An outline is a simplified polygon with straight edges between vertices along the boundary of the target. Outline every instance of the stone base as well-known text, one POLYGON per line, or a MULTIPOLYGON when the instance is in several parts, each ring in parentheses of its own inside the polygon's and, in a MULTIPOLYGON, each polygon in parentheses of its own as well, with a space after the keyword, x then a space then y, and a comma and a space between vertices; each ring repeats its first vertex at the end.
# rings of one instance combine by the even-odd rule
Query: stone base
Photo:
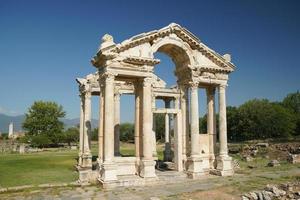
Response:
POLYGON ((209 173, 210 167, 210 163, 209 156, 200 156, 200 158, 202 161, 202 166, 201 166, 205 174, 208 175, 209 173))
POLYGON ((107 182, 116 181, 117 179, 117 169, 116 165, 112 162, 104 162, 101 167, 100 176, 100 180, 103 182, 107 182))
POLYGON ((81 167, 77 168, 77 169, 79 173, 79 182, 82 183, 95 183, 97 181, 98 173, 97 171, 93 170, 91 169, 93 168, 79 168, 81 167))
POLYGON ((211 171, 211 173, 216 175, 223 176, 230 176, 234 174, 234 172, 232 166, 232 159, 231 157, 226 155, 227 156, 218 156, 216 160, 217 162, 217 167, 216 169, 211 171))
POLYGON ((187 164, 187 174, 188 178, 196 179, 197 178, 201 176, 205 175, 205 173, 203 169, 202 163, 202 159, 201 161, 200 157, 190 157, 189 159, 188 157, 187 164))
POLYGON ((142 178, 139 176, 133 175, 129 175, 131 176, 118 176, 118 180, 114 181, 104 181, 100 179, 99 180, 98 179, 99 183, 103 189, 112 189, 118 187, 128 187, 137 186, 152 185, 157 184, 160 182, 158 178, 157 177, 151 178, 142 178))
POLYGON ((217 162, 216 161, 215 154, 214 156, 213 154, 209 156, 209 163, 210 169, 215 169, 217 166, 217 162))
POLYGON ((85 154, 83 154, 81 158, 81 167, 84 168, 91 168, 92 166, 92 155, 89 153, 85 154))
POLYGON ((144 178, 154 178, 156 177, 155 170, 155 166, 156 162, 152 160, 141 160, 140 163, 140 173, 139 175, 144 178))

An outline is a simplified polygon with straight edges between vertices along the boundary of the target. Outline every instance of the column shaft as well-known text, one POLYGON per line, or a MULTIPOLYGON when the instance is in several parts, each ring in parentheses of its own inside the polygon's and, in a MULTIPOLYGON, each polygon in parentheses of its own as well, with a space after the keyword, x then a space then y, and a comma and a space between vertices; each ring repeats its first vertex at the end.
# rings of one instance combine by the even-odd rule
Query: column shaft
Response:
POLYGON ((79 163, 78 163, 80 167, 82 165, 82 161, 83 147, 83 143, 84 137, 83 139, 84 131, 84 96, 82 93, 80 96, 80 122, 79 127, 80 125, 79 130, 80 133, 79 138, 79 163))
MULTIPOLYGON (((156 145, 156 129, 155 116, 156 115, 152 114, 152 119, 151 117, 152 121, 152 154, 155 158, 157 156, 156 145)), ((156 105, 155 106, 156 102, 156 98, 153 94, 152 96, 152 110, 155 109, 156 105)))
POLYGON ((91 140, 90 142, 91 136, 91 96, 90 92, 86 92, 85 97, 85 102, 84 100, 85 105, 84 114, 84 138, 84 152, 85 154, 89 154, 91 153, 90 148, 91 140))
POLYGON ((136 85, 135 92, 135 130, 134 128, 135 134, 135 156, 137 157, 141 157, 140 147, 141 143, 140 138, 140 105, 140 89, 138 85, 136 85))
POLYGON ((191 89, 191 156, 198 156, 200 152, 199 143, 199 123, 198 98, 198 86, 192 86, 191 89))
POLYGON ((169 139, 169 132, 170 134, 169 129, 169 115, 167 112, 165 115, 165 143, 169 143, 170 142, 169 139))
POLYGON ((111 74, 106 77, 105 84, 105 118, 104 123, 105 121, 104 130, 104 150, 105 148, 104 155, 104 162, 112 162, 112 161, 114 157, 114 78, 111 74))
POLYGON ((143 158, 146 160, 152 160, 152 145, 151 143, 152 123, 151 96, 151 79, 149 79, 145 78, 143 84, 143 158))
POLYGON ((116 156, 120 155, 120 95, 117 91, 114 96, 114 153, 116 156))
POLYGON ((228 155, 227 140, 227 131, 226 112, 226 99, 225 90, 226 86, 224 85, 220 85, 219 88, 219 131, 220 149, 220 156, 226 156, 228 155))
POLYGON ((185 91, 184 87, 181 86, 181 101, 180 105, 181 103, 182 123, 182 149, 183 159, 186 160, 186 106, 185 91))
POLYGON ((186 109, 185 118, 186 126, 185 124, 185 129, 186 135, 185 133, 186 139, 185 138, 186 149, 186 155, 189 156, 190 154, 190 109, 189 105, 190 107, 189 100, 189 89, 188 86, 185 90, 185 105, 186 109))
POLYGON ((215 88, 208 88, 206 89, 207 93, 207 132, 209 135, 209 153, 212 155, 216 154, 215 153, 214 149, 215 149, 215 111, 215 88))
POLYGON ((98 161, 102 163, 103 161, 103 155, 104 151, 103 146, 104 148, 103 141, 104 123, 104 91, 102 91, 100 92, 99 103, 99 121, 98 138, 98 161))

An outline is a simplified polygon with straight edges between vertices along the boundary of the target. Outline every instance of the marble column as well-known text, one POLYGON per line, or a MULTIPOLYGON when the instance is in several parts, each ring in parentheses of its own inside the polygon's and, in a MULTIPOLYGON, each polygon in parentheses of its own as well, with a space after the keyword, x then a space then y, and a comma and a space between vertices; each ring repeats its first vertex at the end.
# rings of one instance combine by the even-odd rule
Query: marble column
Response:
MULTIPOLYGON (((156 142, 156 129, 155 116, 153 113, 152 116, 153 114, 152 119, 152 154, 155 159, 157 158, 156 142)), ((152 110, 154 110, 156 106, 155 103, 156 105, 156 98, 153 94, 152 96, 152 110)))
POLYGON ((232 175, 233 171, 231 162, 232 158, 228 156, 227 137, 227 132, 226 111, 226 84, 220 84, 218 90, 219 88, 219 134, 220 150, 219 155, 217 159, 217 170, 219 174, 220 175, 225 176, 232 175))
POLYGON ((183 167, 182 146, 182 118, 181 111, 178 111, 174 118, 175 119, 174 124, 174 147, 175 145, 174 151, 174 155, 175 169, 178 171, 183 171, 183 167))
POLYGON ((92 156, 90 148, 91 142, 91 93, 90 91, 86 91, 85 93, 84 106, 84 125, 83 138, 83 142, 82 167, 85 168, 91 168, 92 166, 92 156))
POLYGON ((104 161, 102 166, 101 179, 102 182, 113 181, 117 180, 116 171, 116 166, 114 162, 114 76, 111 74, 106 74, 105 81, 105 87, 104 108, 105 116, 104 123, 105 121, 104 130, 104 161))
POLYGON ((120 93, 117 91, 114 96, 114 155, 116 156, 120 156, 120 93))
POLYGON ((84 138, 83 140, 84 130, 84 95, 82 94, 80 94, 80 117, 79 132, 80 136, 79 134, 79 153, 78 166, 80 167, 82 166, 82 162, 83 146, 83 142, 84 138))
POLYGON ((207 96, 207 131, 209 138, 209 159, 210 167, 211 169, 215 168, 215 164, 216 144, 216 132, 215 113, 215 89, 213 86, 206 88, 207 96))
POLYGON ((190 107, 191 115, 191 154, 189 158, 188 159, 188 177, 192 178, 196 178, 199 176, 204 174, 204 172, 202 168, 202 160, 200 159, 199 134, 199 120, 198 99, 198 84, 194 82, 191 86, 191 109, 190 107))
POLYGON ((199 119, 198 100, 198 87, 197 85, 193 85, 191 88, 191 157, 195 157, 199 156, 200 151, 199 144, 199 119))
POLYGON ((180 106, 182 115, 181 118, 182 116, 182 155, 184 162, 185 162, 187 158, 186 155, 186 101, 185 88, 182 86, 180 86, 181 92, 181 99, 180 97, 181 103, 180 101, 181 108, 180 106))
POLYGON ((152 131, 152 108, 151 99, 152 97, 151 78, 145 78, 143 82, 143 157, 141 162, 140 175, 141 177, 148 178, 152 178, 156 177, 155 170, 155 161, 153 160, 152 153, 152 141, 151 137, 152 131))
POLYGON ((169 143, 170 142, 169 139, 169 132, 170 134, 169 129, 169 115, 167 112, 165 115, 165 144, 169 143))
POLYGON ((104 92, 103 90, 100 91, 99 102, 99 118, 98 141, 98 164, 101 168, 101 164, 103 163, 104 144, 103 142, 104 124, 104 92))
MULTIPOLYGON (((172 161, 172 154, 170 138, 170 114, 166 113, 165 116, 165 142, 164 157, 164 161, 172 161)), ((165 99, 165 108, 168 109, 170 108, 170 99, 165 99)))
POLYGON ((140 140, 140 129, 141 125, 140 124, 140 115, 141 111, 140 106, 141 103, 140 98, 140 90, 138 82, 135 86, 135 130, 134 128, 135 134, 135 154, 136 158, 140 158, 141 156, 141 146, 142 142, 140 140))
POLYGON ((185 90, 185 104, 186 102, 185 107, 186 107, 185 120, 185 132, 186 134, 185 133, 186 138, 185 136, 186 152, 186 156, 189 157, 190 155, 190 110, 189 105, 190 107, 189 100, 189 89, 188 86, 185 90))

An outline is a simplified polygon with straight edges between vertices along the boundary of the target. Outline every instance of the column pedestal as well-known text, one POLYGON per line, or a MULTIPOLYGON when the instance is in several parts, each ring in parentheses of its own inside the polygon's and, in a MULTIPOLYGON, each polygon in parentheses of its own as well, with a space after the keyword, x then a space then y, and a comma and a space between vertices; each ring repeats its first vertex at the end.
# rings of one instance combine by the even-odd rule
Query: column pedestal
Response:
POLYGON ((234 172, 232 168, 232 158, 229 156, 219 156, 216 158, 217 164, 217 169, 212 172, 213 174, 221 176, 231 176, 235 173, 234 172))
POLYGON ((140 162, 140 176, 144 178, 156 178, 155 170, 155 166, 156 162, 152 160, 143 160, 143 158, 140 162))
POLYGON ((228 155, 227 133, 227 129, 226 110, 226 98, 225 91, 226 85, 220 85, 219 88, 219 132, 220 150, 219 154, 217 157, 217 167, 215 171, 214 169, 214 174, 222 176, 228 176, 233 175, 233 170, 231 160, 232 162, 232 158, 228 155))
POLYGON ((187 173, 188 177, 194 179, 199 178, 199 177, 204 175, 205 174, 202 168, 202 161, 200 157, 189 157, 187 160, 187 167, 188 165, 187 173))
POLYGON ((101 167, 102 171, 101 169, 101 177, 100 181, 103 183, 104 182, 115 182, 117 179, 117 175, 116 177, 117 172, 117 168, 115 164, 112 162, 104 162, 101 167))

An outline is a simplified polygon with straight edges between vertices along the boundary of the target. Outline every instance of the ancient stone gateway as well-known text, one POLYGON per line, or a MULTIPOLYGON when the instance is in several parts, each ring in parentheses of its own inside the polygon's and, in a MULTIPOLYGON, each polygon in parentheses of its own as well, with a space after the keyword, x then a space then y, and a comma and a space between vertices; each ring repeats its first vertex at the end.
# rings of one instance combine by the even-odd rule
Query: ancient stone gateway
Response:
POLYGON ((233 174, 231 159, 228 155, 227 142, 226 109, 226 88, 229 74, 235 69, 229 54, 220 55, 208 47, 189 31, 177 24, 173 23, 161 29, 137 35, 119 44, 115 44, 112 36, 107 34, 103 36, 101 44, 97 53, 92 60, 92 64, 97 68, 97 72, 78 79, 81 101, 80 128, 80 142, 78 166, 80 181, 93 181, 97 180, 105 187, 142 184, 160 180, 155 170, 156 158, 155 125, 152 120, 155 113, 165 113, 166 127, 166 137, 165 160, 173 159, 175 164, 175 171, 186 174, 187 178, 196 178, 209 173, 224 176, 233 174), (119 150, 120 118, 120 94, 135 94, 135 157, 122 157, 119 150), (162 52, 171 57, 176 66, 175 73, 177 80, 177 86, 173 88, 167 88, 165 82, 154 74, 154 67, 161 61, 154 57, 154 52, 162 52), (92 163, 92 156, 90 146, 91 120, 91 95, 96 95, 100 97, 99 127, 98 139, 99 143, 98 157, 96 165, 92 163), (207 134, 199 134, 198 88, 205 88, 207 93, 207 134), (174 117, 174 157, 169 159, 169 125, 168 121, 170 115, 174 117), (216 147, 216 131, 215 94, 218 90, 219 114, 219 151, 216 147), (155 108, 155 99, 164 99, 166 108, 155 108), (170 107, 171 100, 175 106, 170 107))

